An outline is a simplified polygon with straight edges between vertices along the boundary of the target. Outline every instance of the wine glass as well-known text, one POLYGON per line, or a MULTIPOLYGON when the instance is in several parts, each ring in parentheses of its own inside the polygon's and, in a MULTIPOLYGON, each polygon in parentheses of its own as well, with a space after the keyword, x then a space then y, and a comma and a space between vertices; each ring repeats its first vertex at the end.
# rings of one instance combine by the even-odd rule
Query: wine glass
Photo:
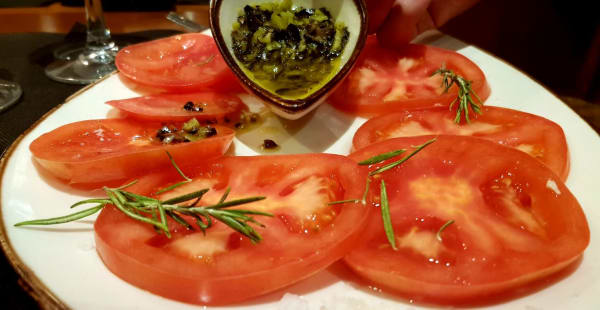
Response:
POLYGON ((45 70, 46 75, 50 78, 57 81, 72 84, 89 84, 99 79, 115 70, 114 60, 116 52, 118 48, 112 40, 108 29, 105 24, 101 2, 101 0, 84 0, 85 6, 87 28, 86 41, 85 46, 76 57, 67 57, 63 59, 58 59, 49 65, 45 70))
POLYGON ((22 94, 22 90, 19 84, 13 82, 0 79, 0 112, 6 109, 15 103, 16 103, 22 94))

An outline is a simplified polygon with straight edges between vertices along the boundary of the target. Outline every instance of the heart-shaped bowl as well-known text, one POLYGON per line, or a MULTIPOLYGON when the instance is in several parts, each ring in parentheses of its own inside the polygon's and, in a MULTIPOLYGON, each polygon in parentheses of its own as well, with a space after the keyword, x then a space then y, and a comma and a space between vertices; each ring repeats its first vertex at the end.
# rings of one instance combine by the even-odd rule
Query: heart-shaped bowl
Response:
POLYGON ((347 28, 349 35, 346 45, 339 57, 339 63, 322 83, 315 89, 300 98, 286 98, 268 90, 262 86, 254 79, 252 74, 234 55, 232 35, 234 24, 237 20, 240 13, 246 5, 259 5, 267 3, 278 3, 282 0, 212 0, 210 4, 210 20, 211 30, 222 55, 235 74, 239 78, 246 89, 267 103, 276 114, 287 119, 298 119, 314 109, 321 104, 349 72, 356 61, 366 41, 368 24, 367 19, 365 0, 292 0, 293 8, 298 6, 309 9, 326 8, 335 22, 342 22, 347 28))

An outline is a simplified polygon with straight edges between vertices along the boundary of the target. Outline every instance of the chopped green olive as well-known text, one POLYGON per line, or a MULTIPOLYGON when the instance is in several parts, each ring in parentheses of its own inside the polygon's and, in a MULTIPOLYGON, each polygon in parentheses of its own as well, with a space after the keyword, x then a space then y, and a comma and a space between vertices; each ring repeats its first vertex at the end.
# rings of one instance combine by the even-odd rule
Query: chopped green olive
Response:
POLYGON ((292 6, 291 0, 284 0, 276 3, 263 3, 255 5, 246 5, 240 13, 237 20, 233 25, 232 38, 234 54, 252 76, 255 81, 268 90, 285 98, 294 99, 306 97, 327 82, 335 73, 340 63, 339 58, 348 42, 349 34, 346 26, 342 23, 335 23, 330 13, 326 8, 312 9, 292 6))
POLYGON ((192 119, 182 125, 182 129, 180 130, 173 125, 165 125, 157 132, 156 137, 164 144, 172 144, 186 142, 191 142, 207 138, 218 134, 215 128, 211 126, 202 126, 196 118, 192 118, 192 119))

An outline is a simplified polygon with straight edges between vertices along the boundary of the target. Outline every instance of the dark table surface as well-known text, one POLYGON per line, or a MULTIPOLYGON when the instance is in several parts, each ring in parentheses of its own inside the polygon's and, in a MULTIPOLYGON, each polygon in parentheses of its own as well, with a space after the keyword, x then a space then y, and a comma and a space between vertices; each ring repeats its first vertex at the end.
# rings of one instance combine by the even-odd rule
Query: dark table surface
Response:
MULTIPOLYGON (((19 82, 25 92, 17 104, 0 114, 0 153, 4 152, 18 136, 30 127, 37 120, 83 86, 64 84, 52 81, 44 76, 44 67, 53 60, 52 50, 66 43, 83 42, 84 38, 82 25, 76 25, 70 34, 30 33, 6 34, 0 34, 0 78, 19 82)), ((0 253, 0 292, 4 309, 26 309, 37 308, 37 303, 26 293, 27 285, 20 282, 19 277, 7 261, 4 255, 0 253)), ((570 96, 562 99, 598 131, 600 130, 600 105, 590 103, 584 100, 570 96)), ((148 31, 144 32, 114 36, 116 40, 133 43, 174 34, 174 31, 148 31)))

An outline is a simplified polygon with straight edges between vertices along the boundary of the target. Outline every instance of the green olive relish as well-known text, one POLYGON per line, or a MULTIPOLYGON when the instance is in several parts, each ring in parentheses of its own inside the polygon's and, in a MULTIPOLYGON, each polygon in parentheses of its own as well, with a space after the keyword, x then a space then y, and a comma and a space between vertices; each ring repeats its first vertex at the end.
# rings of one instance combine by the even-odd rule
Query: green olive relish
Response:
POLYGON ((340 63, 340 57, 348 41, 349 33, 346 26, 341 21, 336 24, 327 8, 311 9, 300 7, 293 7, 291 0, 284 0, 278 3, 263 3, 255 5, 247 5, 240 11, 237 21, 233 24, 232 39, 234 54, 257 83, 271 92, 288 99, 299 99, 307 96, 323 86, 335 74, 340 63))

